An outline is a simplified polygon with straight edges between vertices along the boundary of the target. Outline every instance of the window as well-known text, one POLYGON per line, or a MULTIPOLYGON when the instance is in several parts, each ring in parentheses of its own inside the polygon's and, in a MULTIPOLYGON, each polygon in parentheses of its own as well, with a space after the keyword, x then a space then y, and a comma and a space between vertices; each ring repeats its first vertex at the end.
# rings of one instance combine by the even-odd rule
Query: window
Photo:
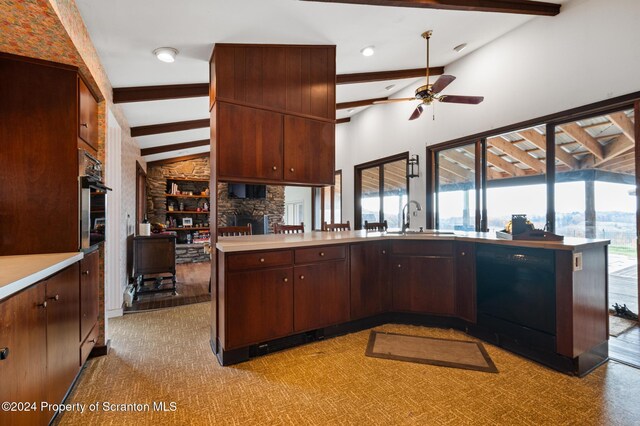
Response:
POLYGON ((325 221, 330 224, 342 222, 342 170, 335 171, 334 185, 317 188, 312 188, 312 208, 313 216, 312 221, 314 230, 318 230, 322 229, 322 225, 325 221))
POLYGON ((402 208, 408 201, 408 180, 406 176, 407 161, 409 156, 408 152, 394 156, 355 166, 355 229, 361 229, 365 221, 372 222, 381 222, 386 220, 389 228, 402 228, 402 208))
POLYGON ((437 229, 473 231, 476 229, 476 219, 477 215, 476 208, 477 203, 476 196, 476 167, 475 143, 437 152, 437 188, 436 195, 437 229))

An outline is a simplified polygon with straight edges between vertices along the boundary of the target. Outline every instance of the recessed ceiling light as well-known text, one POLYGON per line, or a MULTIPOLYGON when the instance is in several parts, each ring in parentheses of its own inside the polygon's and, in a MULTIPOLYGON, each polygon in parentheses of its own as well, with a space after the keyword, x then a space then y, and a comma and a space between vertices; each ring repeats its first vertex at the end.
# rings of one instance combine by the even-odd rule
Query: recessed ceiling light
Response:
POLYGON ((393 89, 393 87, 394 89, 396 85, 394 84, 392 84, 387 86, 386 85, 385 90, 389 91, 393 89))
POLYGON ((375 47, 373 46, 366 46, 368 47, 364 47, 361 51, 362 55, 367 57, 372 56, 375 52, 375 47))
POLYGON ((178 53, 177 49, 169 47, 162 47, 154 50, 153 53, 159 60, 167 63, 171 63, 175 61, 175 57, 178 53))
POLYGON ((354 109, 348 109, 348 111, 347 109, 348 113, 352 113, 356 110, 354 109))
POLYGON ((467 47, 467 43, 463 43, 459 45, 458 45, 453 48, 453 50, 459 53, 467 47))

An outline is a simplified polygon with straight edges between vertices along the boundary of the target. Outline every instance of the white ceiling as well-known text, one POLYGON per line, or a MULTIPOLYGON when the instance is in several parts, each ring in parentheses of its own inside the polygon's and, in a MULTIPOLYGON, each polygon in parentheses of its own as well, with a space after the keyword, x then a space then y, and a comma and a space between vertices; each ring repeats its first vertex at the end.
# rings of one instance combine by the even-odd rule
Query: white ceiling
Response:
MULTIPOLYGON (((214 44, 219 42, 234 43, 334 44, 337 48, 337 74, 416 68, 425 67, 425 43, 419 34, 428 29, 434 30, 431 46, 431 66, 445 66, 533 18, 525 15, 488 13, 321 3, 292 0, 192 0, 185 2, 170 0, 75 0, 113 87, 127 87, 172 84, 200 83, 208 81, 208 61, 214 44), (170 46, 180 50, 175 63, 169 64, 158 61, 152 53, 156 47, 170 46), (377 52, 371 57, 361 56, 360 49, 373 44, 377 52), (461 53, 453 52, 453 46, 468 42, 468 47, 461 53)), ((208 114, 208 101, 204 98, 122 104, 126 116, 132 126, 206 118, 208 114)), ((389 96, 418 80, 406 80, 337 86, 337 102, 389 96), (384 87, 395 83, 396 87, 388 91, 384 87)), ((207 135, 195 137, 189 131, 135 138, 142 148, 208 138, 208 129, 200 129, 207 135)), ((157 159, 175 156, 175 152, 159 154, 157 159)), ((338 111, 339 118, 356 114, 350 113, 338 111)))

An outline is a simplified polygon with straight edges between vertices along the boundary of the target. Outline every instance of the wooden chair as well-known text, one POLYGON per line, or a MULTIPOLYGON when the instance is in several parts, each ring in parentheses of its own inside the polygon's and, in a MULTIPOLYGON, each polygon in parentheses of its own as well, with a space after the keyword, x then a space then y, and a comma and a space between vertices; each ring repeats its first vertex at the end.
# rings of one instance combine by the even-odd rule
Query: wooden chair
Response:
POLYGON ((364 225, 364 229, 367 231, 377 231, 382 232, 386 231, 388 227, 387 223, 387 219, 382 222, 373 222, 369 223, 369 222, 365 220, 364 225))
POLYGON ((334 232, 345 231, 349 231, 351 230, 350 225, 350 220, 345 223, 326 224, 328 223, 324 221, 323 227, 323 231, 334 232))
POLYGON ((302 222, 301 221, 300 225, 287 225, 275 224, 274 227, 274 233, 277 234, 287 234, 304 233, 304 223, 302 222))
POLYGON ((252 228, 250 223, 245 226, 234 226, 218 227, 217 232, 219 237, 239 236, 252 235, 252 228))

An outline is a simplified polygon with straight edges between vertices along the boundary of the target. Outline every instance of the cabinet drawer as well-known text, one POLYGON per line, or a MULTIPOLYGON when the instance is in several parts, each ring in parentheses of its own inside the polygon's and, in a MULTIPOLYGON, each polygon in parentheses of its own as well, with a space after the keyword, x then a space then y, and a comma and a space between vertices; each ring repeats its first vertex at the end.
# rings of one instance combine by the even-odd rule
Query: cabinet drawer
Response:
POLYGON ((84 342, 82 344, 80 348, 80 367, 84 364, 88 358, 97 341, 99 332, 99 328, 97 324, 96 324, 91 331, 84 342))
POLYGON ((278 266, 286 266, 291 264, 293 260, 292 250, 278 250, 244 254, 229 254, 226 261, 226 265, 229 271, 237 271, 247 269, 251 269, 278 266))
POLYGON ((423 256, 453 256, 454 252, 454 241, 392 241, 392 253, 397 254, 423 256))
POLYGON ((333 245, 331 246, 315 247, 295 250, 295 264, 318 262, 317 261, 335 260, 338 259, 344 259, 346 255, 346 245, 333 245))

